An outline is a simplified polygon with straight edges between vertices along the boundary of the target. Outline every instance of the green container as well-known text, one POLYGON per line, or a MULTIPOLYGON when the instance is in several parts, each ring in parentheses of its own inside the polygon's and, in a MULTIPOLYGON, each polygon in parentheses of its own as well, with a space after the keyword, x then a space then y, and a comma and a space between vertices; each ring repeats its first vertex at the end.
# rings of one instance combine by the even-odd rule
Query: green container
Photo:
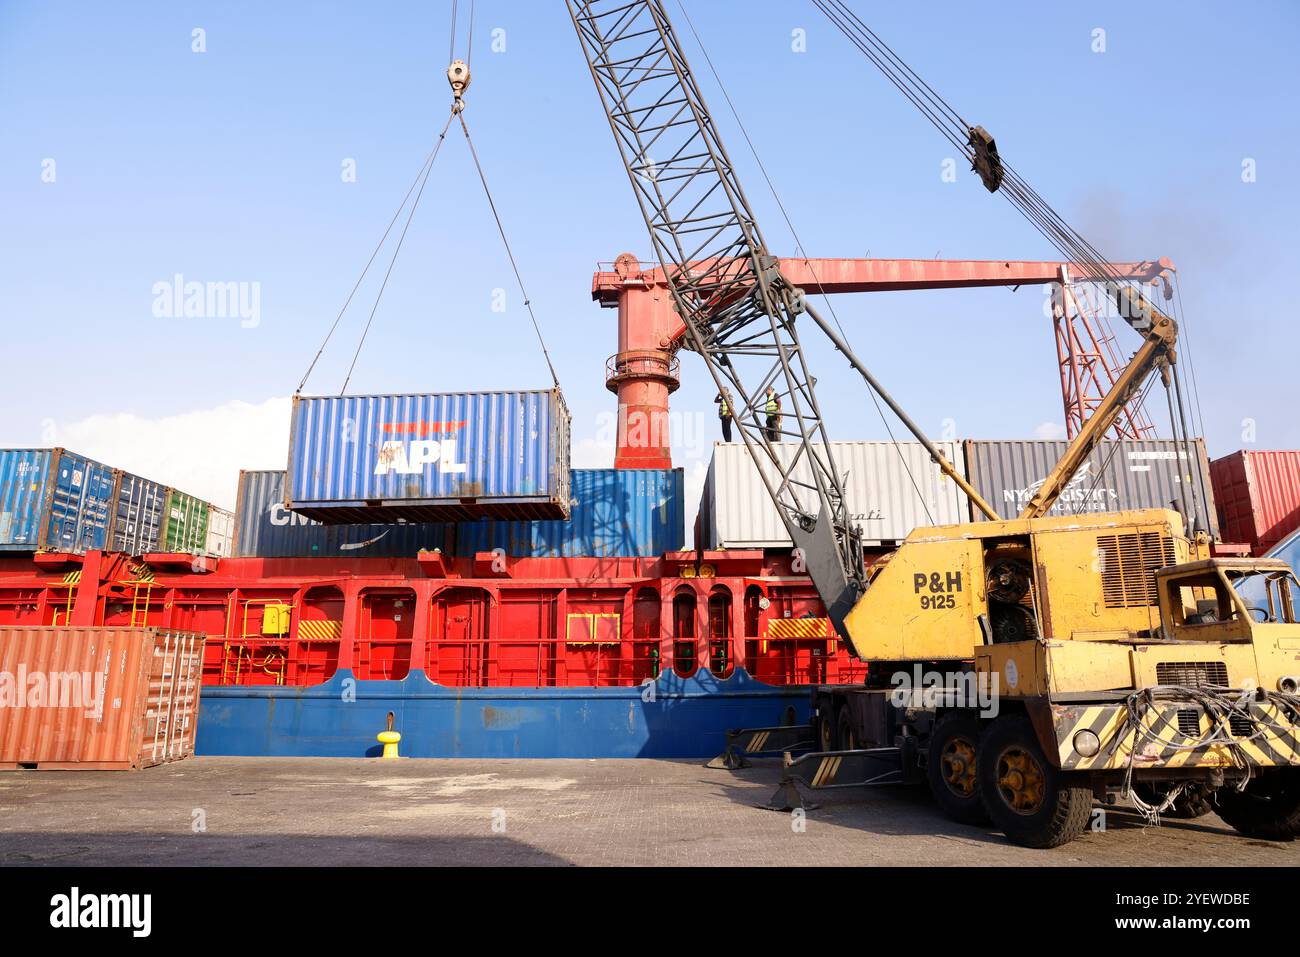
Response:
POLYGON ((168 489, 160 535, 159 549, 164 552, 175 553, 204 554, 206 547, 211 508, 209 503, 175 489, 168 489))

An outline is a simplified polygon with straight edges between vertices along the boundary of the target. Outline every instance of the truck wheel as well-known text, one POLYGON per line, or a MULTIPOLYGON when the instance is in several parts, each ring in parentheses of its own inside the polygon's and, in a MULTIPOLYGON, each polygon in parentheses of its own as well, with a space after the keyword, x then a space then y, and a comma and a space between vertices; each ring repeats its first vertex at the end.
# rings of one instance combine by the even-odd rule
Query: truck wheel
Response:
POLYGON ((1284 768, 1262 773, 1251 781, 1244 792, 1240 792, 1231 784, 1219 788, 1215 793, 1216 812, 1223 820, 1244 836, 1279 841, 1291 841, 1300 834, 1300 769, 1284 768))
POLYGON ((819 751, 836 751, 836 735, 835 712, 829 705, 820 709, 817 718, 817 747, 819 751))
POLYGON ((1028 718, 1022 715, 1000 717, 985 731, 980 743, 977 761, 977 773, 980 792, 992 822, 1013 842, 1030 848, 1054 848, 1070 842, 1086 830, 1092 805, 1092 792, 1086 788, 1072 787, 1063 781, 1061 772, 1047 761, 1028 718))
POLYGON ((837 741, 839 750, 855 750, 860 746, 857 740, 849 707, 846 705, 839 710, 837 727, 838 731, 837 741))
POLYGON ((931 792, 940 808, 949 818, 962 824, 975 825, 985 824, 990 820, 978 788, 977 767, 977 756, 981 727, 977 719, 966 715, 950 714, 939 721, 932 733, 927 753, 927 777, 931 792))
MULTIPOLYGON (((1188 784, 1170 807, 1162 812, 1162 816, 1174 819, 1192 820, 1203 816, 1214 810, 1209 791, 1201 784, 1188 784)), ((1146 803, 1157 807, 1163 802, 1169 788, 1146 782, 1134 784, 1134 792, 1146 803)))

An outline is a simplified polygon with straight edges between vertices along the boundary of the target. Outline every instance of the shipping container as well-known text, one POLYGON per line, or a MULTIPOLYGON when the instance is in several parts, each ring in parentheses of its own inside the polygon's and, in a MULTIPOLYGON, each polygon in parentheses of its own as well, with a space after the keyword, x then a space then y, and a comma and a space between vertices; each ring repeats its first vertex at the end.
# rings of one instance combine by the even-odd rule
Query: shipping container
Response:
POLYGON ((0 711, 0 769, 136 769, 178 760, 193 754, 205 635, 151 628, 104 628, 0 626, 0 673, 14 676, 0 711))
POLYGON ((164 506, 163 520, 160 535, 159 550, 168 553, 205 554, 211 507, 207 502, 170 487, 164 506))
POLYGON ((215 557, 230 557, 233 552, 233 543, 235 518, 232 512, 212 506, 210 509, 208 526, 204 554, 215 557))
POLYGON ((1210 470, 1223 541, 1248 544, 1255 555, 1262 555, 1300 526, 1300 450, 1242 450, 1213 461, 1210 470))
POLYGON ((312 397, 294 398, 288 466, 288 506, 295 512, 328 523, 391 521, 398 518, 419 522, 481 519, 545 519, 568 518, 570 416, 558 388, 550 391, 312 397))
POLYGON ((511 557, 543 558, 564 557, 651 557, 684 548, 685 528, 684 474, 682 469, 572 469, 571 474, 572 497, 570 520, 462 522, 456 529, 455 554, 465 555, 501 549, 511 557))
POLYGON ((412 557, 422 549, 441 549, 449 552, 448 526, 442 523, 408 523, 349 525, 325 525, 288 510, 285 504, 286 473, 282 470, 269 471, 241 471, 238 490, 234 554, 239 557, 276 558, 312 557, 412 557))
POLYGON ((30 551, 45 550, 78 553, 105 548, 118 475, 110 467, 63 449, 0 449, 0 551, 30 551))
POLYGON ((120 472, 108 539, 110 550, 136 556, 157 551, 167 491, 166 486, 127 472, 120 472))
MULTIPOLYGON (((1216 532, 1218 526, 1203 440, 1196 439, 1190 459, 1185 444, 1166 440, 1107 441, 1100 444, 1077 472, 1049 514, 1064 515, 1146 508, 1176 508, 1195 517, 1196 530, 1216 532)), ((1017 518, 1068 448, 1066 441, 1009 440, 1005 441, 965 441, 964 448, 968 481, 1002 518, 1017 518)), ((971 519, 983 518, 972 509, 971 519)))
MULTIPOLYGON (((932 462, 924 447, 916 442, 848 441, 831 443, 837 470, 846 475, 847 508, 866 546, 882 546, 904 539, 915 526, 961 522, 969 515, 966 495, 932 462)), ((705 548, 789 547, 792 542, 746 447, 739 443, 716 443, 707 475, 700 512, 700 533, 705 548)), ((937 443, 941 453, 961 471, 961 446, 955 442, 937 443)), ((783 462, 789 463, 800 447, 794 443, 778 443, 775 447, 783 462)), ((812 475, 806 459, 795 472, 794 479, 811 483, 812 475)), ((816 508, 810 499, 807 507, 816 508)))

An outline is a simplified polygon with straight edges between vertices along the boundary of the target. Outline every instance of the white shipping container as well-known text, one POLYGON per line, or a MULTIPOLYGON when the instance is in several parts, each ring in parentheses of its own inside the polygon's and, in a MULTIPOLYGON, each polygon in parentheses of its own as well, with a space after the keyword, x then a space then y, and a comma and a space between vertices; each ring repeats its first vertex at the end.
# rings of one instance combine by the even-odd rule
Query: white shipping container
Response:
POLYGON ((219 557, 231 557, 235 523, 235 517, 233 513, 213 506, 211 509, 206 539, 205 553, 210 556, 219 557))
MULTIPOLYGON (((934 464, 925 448, 916 442, 848 441, 831 443, 837 469, 845 476, 848 509, 865 545, 878 545, 901 541, 917 526, 950 524, 968 521, 968 497, 934 464)), ((793 544, 746 447, 739 443, 716 443, 706 480, 700 511, 700 534, 705 548, 789 547, 793 544)), ((965 464, 959 442, 940 442, 935 445, 964 477, 965 464)), ((783 462, 791 462, 799 446, 781 442, 776 448, 783 462)), ((794 478, 810 482, 812 475, 805 460, 797 470, 794 478)), ((817 507, 807 492, 801 496, 809 510, 817 507)), ((777 472, 768 465, 774 480, 777 472)))

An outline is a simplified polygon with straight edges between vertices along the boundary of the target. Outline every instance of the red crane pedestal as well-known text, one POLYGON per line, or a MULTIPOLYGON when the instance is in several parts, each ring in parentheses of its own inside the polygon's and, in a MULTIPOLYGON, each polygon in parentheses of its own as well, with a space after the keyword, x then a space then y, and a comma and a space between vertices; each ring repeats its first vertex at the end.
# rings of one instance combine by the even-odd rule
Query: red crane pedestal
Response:
POLYGON ((642 268, 634 256, 625 253, 616 260, 613 273, 600 273, 593 285, 593 297, 618 308, 618 352, 606 362, 606 387, 618 397, 618 411, 615 468, 671 468, 669 397, 680 385, 677 330, 683 325, 674 308, 668 288, 663 284, 653 284, 642 277, 642 268))

